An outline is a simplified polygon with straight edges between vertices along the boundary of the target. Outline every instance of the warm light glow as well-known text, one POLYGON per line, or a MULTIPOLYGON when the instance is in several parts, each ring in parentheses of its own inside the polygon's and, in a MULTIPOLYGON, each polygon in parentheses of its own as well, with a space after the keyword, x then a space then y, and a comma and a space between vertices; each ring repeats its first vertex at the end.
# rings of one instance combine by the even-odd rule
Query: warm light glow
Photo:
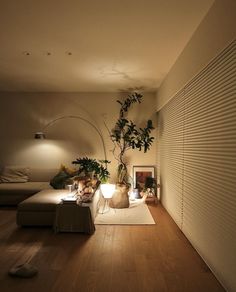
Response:
POLYGON ((71 163, 71 153, 68 153, 68 144, 65 142, 57 141, 57 142, 50 140, 22 140, 21 145, 18 146, 18 151, 12 151, 11 159, 10 164, 14 165, 18 165, 19 161, 20 161, 22 165, 26 165, 35 168, 45 168, 54 169, 58 168, 59 161, 63 163, 71 163))
POLYGON ((113 195, 115 190, 115 184, 111 184, 107 183, 109 184, 101 184, 101 190, 104 198, 112 198, 113 195))

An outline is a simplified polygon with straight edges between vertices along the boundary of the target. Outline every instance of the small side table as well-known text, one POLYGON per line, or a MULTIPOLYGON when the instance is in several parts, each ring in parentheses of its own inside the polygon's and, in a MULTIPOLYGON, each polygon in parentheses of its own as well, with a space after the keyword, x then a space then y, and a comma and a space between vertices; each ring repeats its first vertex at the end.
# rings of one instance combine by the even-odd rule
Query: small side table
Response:
POLYGON ((89 206, 83 206, 79 205, 76 203, 59 203, 56 207, 56 212, 54 226, 54 231, 57 232, 82 232, 90 234, 93 234, 95 231, 95 227, 89 206))

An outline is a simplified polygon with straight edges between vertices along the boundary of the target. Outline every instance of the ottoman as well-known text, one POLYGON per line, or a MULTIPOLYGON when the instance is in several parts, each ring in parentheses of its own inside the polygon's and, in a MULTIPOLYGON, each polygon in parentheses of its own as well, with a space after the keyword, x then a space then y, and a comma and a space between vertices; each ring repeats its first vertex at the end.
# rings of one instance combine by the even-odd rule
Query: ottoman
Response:
POLYGON ((91 234, 95 231, 94 221, 98 211, 99 201, 101 197, 100 187, 95 193, 91 202, 87 203, 84 203, 80 206, 73 203, 62 203, 61 199, 69 194, 69 190, 57 190, 51 189, 43 190, 28 198, 19 204, 17 210, 17 216, 16 220, 18 226, 54 226, 54 230, 57 232, 85 232, 91 234))
POLYGON ((61 201, 62 198, 69 194, 68 190, 62 190, 46 189, 48 190, 43 190, 30 197, 18 204, 17 211, 17 216, 16 221, 18 226, 52 226, 54 223, 56 207, 61 201))

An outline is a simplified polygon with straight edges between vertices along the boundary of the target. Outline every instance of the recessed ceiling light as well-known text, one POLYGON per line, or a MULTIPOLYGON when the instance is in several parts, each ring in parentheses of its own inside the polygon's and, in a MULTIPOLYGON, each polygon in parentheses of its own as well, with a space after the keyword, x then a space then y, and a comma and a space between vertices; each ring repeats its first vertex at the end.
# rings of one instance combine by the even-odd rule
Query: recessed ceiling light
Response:
POLYGON ((30 52, 29 51, 25 51, 21 54, 23 54, 27 56, 31 55, 30 54, 30 52))

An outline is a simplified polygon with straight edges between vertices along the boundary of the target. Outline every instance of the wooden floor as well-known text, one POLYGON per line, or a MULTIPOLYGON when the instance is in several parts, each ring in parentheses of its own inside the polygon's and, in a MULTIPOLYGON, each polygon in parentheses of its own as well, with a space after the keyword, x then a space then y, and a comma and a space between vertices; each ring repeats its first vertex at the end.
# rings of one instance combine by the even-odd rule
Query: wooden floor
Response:
POLYGON ((54 234, 51 228, 18 228, 15 223, 16 210, 0 209, 0 291, 25 292, 30 291, 34 292, 61 291, 65 292, 76 291, 120 291, 124 292, 131 291, 161 291, 189 291, 207 291, 211 292, 224 290, 211 272, 178 228, 163 207, 159 205, 148 205, 157 225, 143 226, 97 226, 95 234, 91 236, 73 233, 66 233, 54 234), (12 266, 25 262, 27 259, 40 270, 36 277, 29 279, 23 279, 11 278, 7 273, 12 266))

